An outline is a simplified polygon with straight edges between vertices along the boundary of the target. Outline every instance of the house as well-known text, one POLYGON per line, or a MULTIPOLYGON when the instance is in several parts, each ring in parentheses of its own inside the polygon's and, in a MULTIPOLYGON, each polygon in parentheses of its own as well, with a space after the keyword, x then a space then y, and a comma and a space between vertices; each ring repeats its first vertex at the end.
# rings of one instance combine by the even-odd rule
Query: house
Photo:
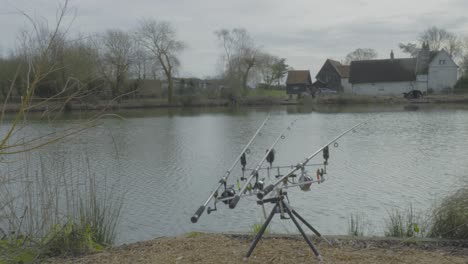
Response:
POLYGON ((318 85, 323 86, 317 88, 328 88, 340 92, 351 93, 351 87, 349 83, 349 65, 344 65, 337 61, 329 59, 327 59, 322 67, 317 74, 316 77, 317 82, 314 82, 318 85))
POLYGON ((291 70, 293 71, 288 71, 288 74, 286 84, 286 88, 287 94, 291 95, 296 94, 296 95, 300 95, 304 93, 311 93, 312 83, 310 72, 309 70, 291 70))
POLYGON ((414 90, 418 90, 424 93, 427 92, 442 93, 451 91, 456 83, 458 78, 458 67, 449 54, 444 50, 434 52, 430 52, 427 44, 423 44, 423 47, 416 58, 408 58, 398 59, 394 58, 393 50, 390 55, 390 59, 374 60, 352 61, 350 67, 350 76, 351 90, 353 94, 368 95, 397 95, 414 90))

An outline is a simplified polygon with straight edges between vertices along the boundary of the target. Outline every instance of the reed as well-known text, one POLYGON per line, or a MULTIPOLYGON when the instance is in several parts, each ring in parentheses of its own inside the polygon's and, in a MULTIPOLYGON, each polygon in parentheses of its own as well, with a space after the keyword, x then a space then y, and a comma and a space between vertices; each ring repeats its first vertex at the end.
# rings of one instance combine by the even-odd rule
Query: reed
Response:
POLYGON ((431 237, 436 237, 456 239, 468 239, 468 184, 464 184, 459 190, 445 198, 433 209, 431 216, 431 227, 428 235, 431 237))
POLYGON ((397 208, 388 211, 388 219, 386 219, 386 227, 385 236, 390 237, 409 237, 424 236, 425 226, 424 222, 424 217, 419 213, 415 211, 412 204, 409 204, 407 208, 402 210, 397 208))

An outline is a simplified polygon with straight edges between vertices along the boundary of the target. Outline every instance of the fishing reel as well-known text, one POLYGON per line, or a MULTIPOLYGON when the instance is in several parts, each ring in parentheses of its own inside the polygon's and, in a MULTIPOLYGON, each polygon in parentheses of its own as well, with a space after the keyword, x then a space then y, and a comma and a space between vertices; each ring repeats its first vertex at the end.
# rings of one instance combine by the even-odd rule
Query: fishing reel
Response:
POLYGON ((311 178, 308 174, 307 176, 307 172, 304 172, 299 178, 298 180, 299 186, 300 189, 305 192, 310 191, 310 190, 312 183, 312 176, 311 178))
POLYGON ((231 202, 232 199, 225 199, 227 198, 231 198, 235 196, 236 194, 236 190, 235 192, 234 186, 229 186, 231 187, 228 187, 223 191, 220 198, 224 200, 222 202, 227 205, 231 202))
POLYGON ((260 191, 264 189, 264 179, 256 181, 253 187, 254 190, 260 190, 260 191))
MULTIPOLYGON (((236 194, 236 192, 233 185, 228 187, 226 187, 224 191, 221 194, 220 199, 224 204, 229 205, 232 199, 228 199, 231 198, 233 198, 236 194)), ((217 205, 216 207, 217 201, 215 200, 214 204, 214 208, 208 207, 207 209, 207 213, 209 214, 214 211, 217 211, 217 205)), ((218 197, 218 192, 216 191, 213 196, 216 200, 218 197)))

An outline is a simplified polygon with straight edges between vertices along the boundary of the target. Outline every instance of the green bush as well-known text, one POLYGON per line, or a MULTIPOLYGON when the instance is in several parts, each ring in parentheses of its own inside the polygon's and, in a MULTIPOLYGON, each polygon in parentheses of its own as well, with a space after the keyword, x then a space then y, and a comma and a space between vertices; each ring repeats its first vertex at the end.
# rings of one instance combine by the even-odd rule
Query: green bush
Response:
POLYGON ((6 239, 2 239, 0 242, 0 264, 20 263, 27 264, 36 262, 37 257, 39 253, 36 248, 29 246, 31 245, 26 244, 24 239, 18 239, 12 240, 6 239))
POLYGON ((91 224, 87 224, 83 221, 80 225, 71 221, 63 226, 57 225, 55 227, 47 237, 43 238, 41 245, 41 255, 48 256, 73 255, 77 255, 102 250, 105 245, 99 239, 97 235, 99 231, 95 226, 94 228, 91 224))
POLYGON ((447 197, 434 209, 431 217, 432 223, 432 227, 429 232, 429 237, 436 237, 456 239, 468 239, 468 184, 455 193, 447 197))

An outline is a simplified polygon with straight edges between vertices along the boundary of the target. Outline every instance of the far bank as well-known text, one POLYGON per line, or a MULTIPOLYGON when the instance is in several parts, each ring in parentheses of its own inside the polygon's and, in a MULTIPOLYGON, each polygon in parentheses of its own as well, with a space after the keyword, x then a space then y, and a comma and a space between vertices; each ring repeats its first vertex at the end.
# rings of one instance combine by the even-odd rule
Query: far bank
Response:
MULTIPOLYGON (((300 106, 317 108, 329 106, 341 106, 345 105, 366 106, 371 107, 375 105, 377 108, 383 105, 389 105, 414 107, 425 105, 451 104, 456 105, 468 105, 468 94, 430 95, 415 99, 408 99, 398 96, 366 96, 334 94, 333 95, 311 96, 306 96, 290 98, 286 95, 282 96, 268 97, 242 97, 235 100, 223 99, 209 99, 195 98, 178 100, 173 103, 169 103, 164 99, 155 98, 141 99, 109 100, 88 100, 54 101, 37 98, 33 100, 32 106, 26 110, 30 112, 72 112, 95 111, 118 111, 134 109, 182 108, 208 108, 241 107, 296 106, 300 106)), ((19 111, 21 107, 19 101, 14 103, 8 103, 3 106, 3 111, 9 113, 14 113, 19 111)))

